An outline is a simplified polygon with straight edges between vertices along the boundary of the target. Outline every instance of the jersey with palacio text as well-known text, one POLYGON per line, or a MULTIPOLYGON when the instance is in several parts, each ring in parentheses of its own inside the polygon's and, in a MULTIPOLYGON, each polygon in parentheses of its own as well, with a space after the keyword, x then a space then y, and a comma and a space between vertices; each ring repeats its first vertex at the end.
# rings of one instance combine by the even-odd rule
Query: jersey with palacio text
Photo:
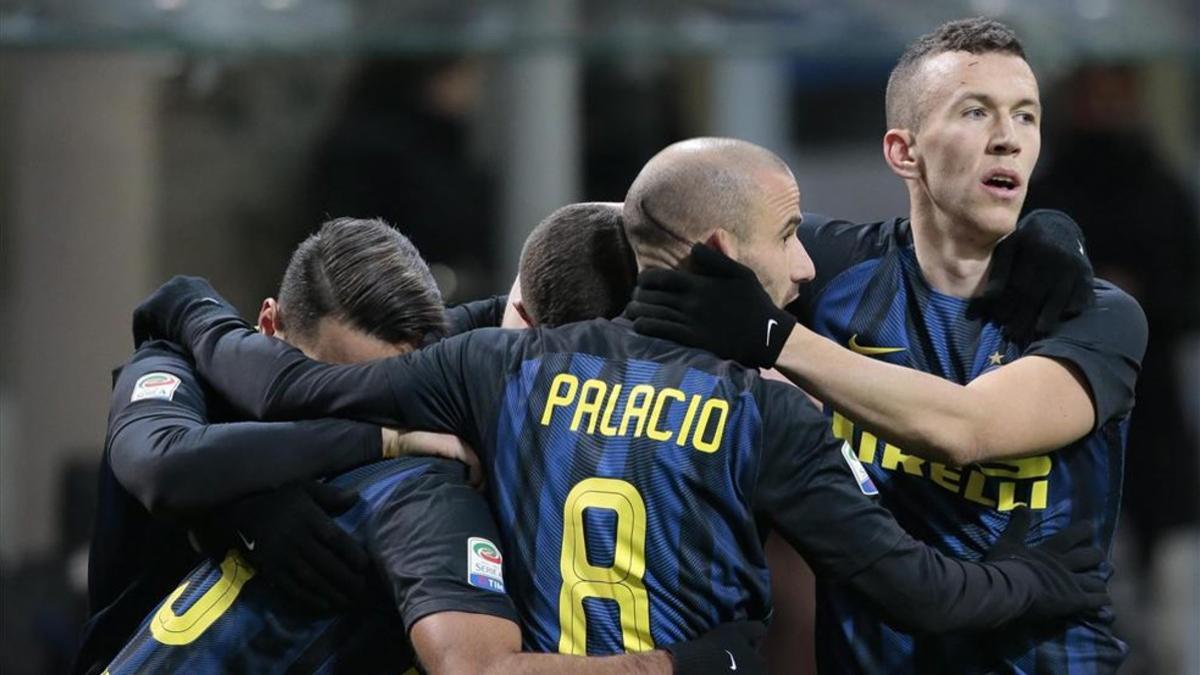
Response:
POLYGON ((480 613, 516 620, 511 603, 504 591, 503 565, 494 525, 485 500, 465 483, 463 465, 446 459, 401 458, 371 464, 340 475, 331 483, 358 493, 359 501, 335 521, 364 545, 370 556, 377 582, 350 613, 318 617, 293 608, 278 597, 235 548, 220 561, 202 562, 142 623, 137 631, 104 672, 108 673, 398 673, 413 665, 412 651, 404 637, 413 624, 426 615, 448 611, 480 613))
MULTIPOLYGON (((858 427, 838 411, 827 408, 835 435, 849 442, 881 492, 882 502, 910 534, 949 555, 979 560, 1003 530, 1015 505, 1027 504, 1035 515, 1028 542, 1036 543, 1076 520, 1095 524, 1098 545, 1107 550, 1111 544, 1121 496, 1123 448, 1138 367, 1146 342, 1145 320, 1135 301, 1108 283, 1096 281, 1096 304, 1052 333, 1026 346, 1006 341, 997 326, 968 313, 968 301, 938 293, 927 285, 918 266, 907 218, 865 225, 807 216, 799 234, 819 274, 792 308, 811 329, 858 353, 962 384, 1025 355, 1043 355, 1069 362, 1083 374, 1096 405, 1097 423, 1092 433, 1059 451, 1026 458, 981 463, 957 468, 918 458, 897 445, 858 427)), ((837 584, 818 582, 818 660, 823 673, 955 673, 992 672, 1035 673, 1111 672, 1123 661, 1127 646, 1113 634, 1111 613, 1056 628, 1031 629, 1017 624, 982 641, 978 635, 913 635, 890 626, 865 602, 837 584)))

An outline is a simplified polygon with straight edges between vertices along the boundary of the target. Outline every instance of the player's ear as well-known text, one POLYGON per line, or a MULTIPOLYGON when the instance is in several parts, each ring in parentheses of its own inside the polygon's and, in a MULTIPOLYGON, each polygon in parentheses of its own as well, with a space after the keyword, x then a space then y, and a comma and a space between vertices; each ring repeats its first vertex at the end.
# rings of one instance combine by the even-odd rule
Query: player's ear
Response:
POLYGON ((902 178, 907 179, 915 179, 919 177, 919 169, 915 152, 915 136, 909 129, 888 129, 883 139, 883 150, 885 158, 892 171, 902 178))
POLYGON ((528 327, 536 327, 537 323, 530 315, 526 308, 522 300, 518 299, 517 301, 511 303, 514 309, 528 327))
POLYGON ((717 228, 704 242, 705 245, 718 251, 730 258, 734 260, 738 260, 738 249, 736 239, 729 231, 723 228, 717 228))
POLYGON ((533 325, 524 309, 519 275, 518 273, 509 291, 507 300, 501 320, 500 327, 510 329, 525 329, 533 325))
POLYGON ((275 336, 282 330, 279 313, 279 306, 276 299, 268 297, 262 303, 258 317, 258 330, 266 335, 275 336))

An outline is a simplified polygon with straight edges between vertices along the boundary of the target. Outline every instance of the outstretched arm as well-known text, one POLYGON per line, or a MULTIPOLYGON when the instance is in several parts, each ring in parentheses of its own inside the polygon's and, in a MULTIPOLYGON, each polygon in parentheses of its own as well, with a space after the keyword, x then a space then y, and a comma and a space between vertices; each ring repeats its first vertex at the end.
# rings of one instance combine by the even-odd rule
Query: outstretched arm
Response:
POLYGON ((1056 450, 1086 435, 1095 425, 1095 411, 1084 376, 1072 363, 1053 358, 1028 356, 991 371, 964 386, 927 373, 874 359, 851 351, 802 326, 796 326, 774 366, 789 379, 840 412, 915 455, 956 466, 977 462, 1032 455, 1056 450))
POLYGON ((190 363, 176 347, 162 341, 144 344, 121 372, 114 388, 108 436, 109 457, 116 477, 152 514, 174 516, 192 514, 259 491, 271 489, 292 481, 341 471, 382 458, 381 429, 376 426, 338 420, 320 420, 272 424, 252 422, 210 424, 203 392, 190 363))
MULTIPOLYGON (((404 356, 356 365, 333 365, 314 362, 292 346, 253 331, 204 279, 178 276, 161 287, 135 310, 135 332, 173 337, 192 355, 198 374, 240 413, 259 420, 286 420, 333 416, 405 428, 455 432, 478 448, 478 439, 468 414, 464 351, 471 334, 456 337, 404 356)), ((504 337, 479 342, 503 350, 504 337)), ((486 365, 494 364, 496 359, 483 359, 486 365)))
POLYGON ((1029 347, 1022 358, 980 376, 966 386, 850 351, 796 323, 774 306, 751 270, 703 246, 692 252, 693 273, 659 270, 643 273, 630 311, 640 332, 704 348, 753 366, 773 366, 788 378, 839 411, 914 454, 953 465, 1031 455, 1058 449, 1086 435, 1093 428, 1127 412, 1132 405, 1133 387, 1146 342, 1145 318, 1134 300, 1114 288, 1098 284, 1096 303, 1029 347))

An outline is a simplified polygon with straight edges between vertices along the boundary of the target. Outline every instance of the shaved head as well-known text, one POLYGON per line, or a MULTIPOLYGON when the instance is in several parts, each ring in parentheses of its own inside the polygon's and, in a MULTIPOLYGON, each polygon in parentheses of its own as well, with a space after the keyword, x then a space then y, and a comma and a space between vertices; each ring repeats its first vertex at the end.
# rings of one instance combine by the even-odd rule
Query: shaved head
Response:
POLYGON ((695 242, 701 241, 719 227, 740 239, 746 238, 749 224, 761 215, 766 197, 763 180, 780 174, 794 181, 786 164, 778 156, 766 149, 748 142, 723 138, 695 138, 671 145, 654 156, 644 167, 632 184, 624 203, 624 217, 629 241, 641 262, 656 251, 685 249, 695 242))

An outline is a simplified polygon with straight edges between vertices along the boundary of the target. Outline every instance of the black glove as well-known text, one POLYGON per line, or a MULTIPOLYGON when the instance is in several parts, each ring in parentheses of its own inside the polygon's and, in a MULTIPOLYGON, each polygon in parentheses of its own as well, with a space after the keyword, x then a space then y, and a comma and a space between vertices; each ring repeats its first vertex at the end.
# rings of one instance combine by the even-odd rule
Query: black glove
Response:
POLYGON ((1084 251, 1084 236, 1078 225, 1066 214, 1056 210, 1040 209, 1028 213, 1018 224, 1016 230, 997 245, 992 256, 991 268, 983 294, 971 302, 969 316, 986 316, 1001 325, 1005 337, 1019 344, 1027 344, 1055 329, 1061 320, 1078 315, 1094 302, 1093 268, 1084 251))
POLYGON ((303 610, 319 613, 337 612, 348 608, 352 602, 361 598, 367 581, 368 558, 363 546, 335 523, 331 517, 349 510, 357 501, 356 493, 311 480, 245 498, 219 509, 209 531, 219 530, 220 538, 237 546, 244 556, 277 592, 303 610))
POLYGON ((743 675, 753 675, 767 672, 765 659, 759 654, 758 648, 766 632, 766 626, 762 621, 747 620, 722 624, 693 640, 664 647, 673 656, 673 673, 692 675, 727 674, 733 672, 743 675))
POLYGON ((133 314, 133 332, 135 347, 150 339, 162 339, 186 346, 186 320, 191 318, 194 311, 210 308, 223 314, 238 316, 237 310, 214 289, 206 279, 199 277, 175 276, 157 289, 136 307, 133 314))
POLYGON ((1031 617, 1047 619, 1066 618, 1080 614, 1093 614, 1110 603, 1105 582, 1099 576, 1099 566, 1105 559, 1104 551, 1091 545, 1093 526, 1086 522, 1076 522, 1033 547, 1024 544, 1031 518, 1031 511, 1022 505, 1013 511, 1008 525, 985 558, 985 562, 1021 561, 1032 570, 1041 590, 1035 597, 1030 613, 1031 617))
POLYGON ((775 305, 751 269, 702 244, 695 244, 688 259, 690 270, 649 269, 641 273, 626 315, 634 321, 634 328, 639 333, 707 350, 750 367, 772 367, 797 322, 792 315, 775 305))

